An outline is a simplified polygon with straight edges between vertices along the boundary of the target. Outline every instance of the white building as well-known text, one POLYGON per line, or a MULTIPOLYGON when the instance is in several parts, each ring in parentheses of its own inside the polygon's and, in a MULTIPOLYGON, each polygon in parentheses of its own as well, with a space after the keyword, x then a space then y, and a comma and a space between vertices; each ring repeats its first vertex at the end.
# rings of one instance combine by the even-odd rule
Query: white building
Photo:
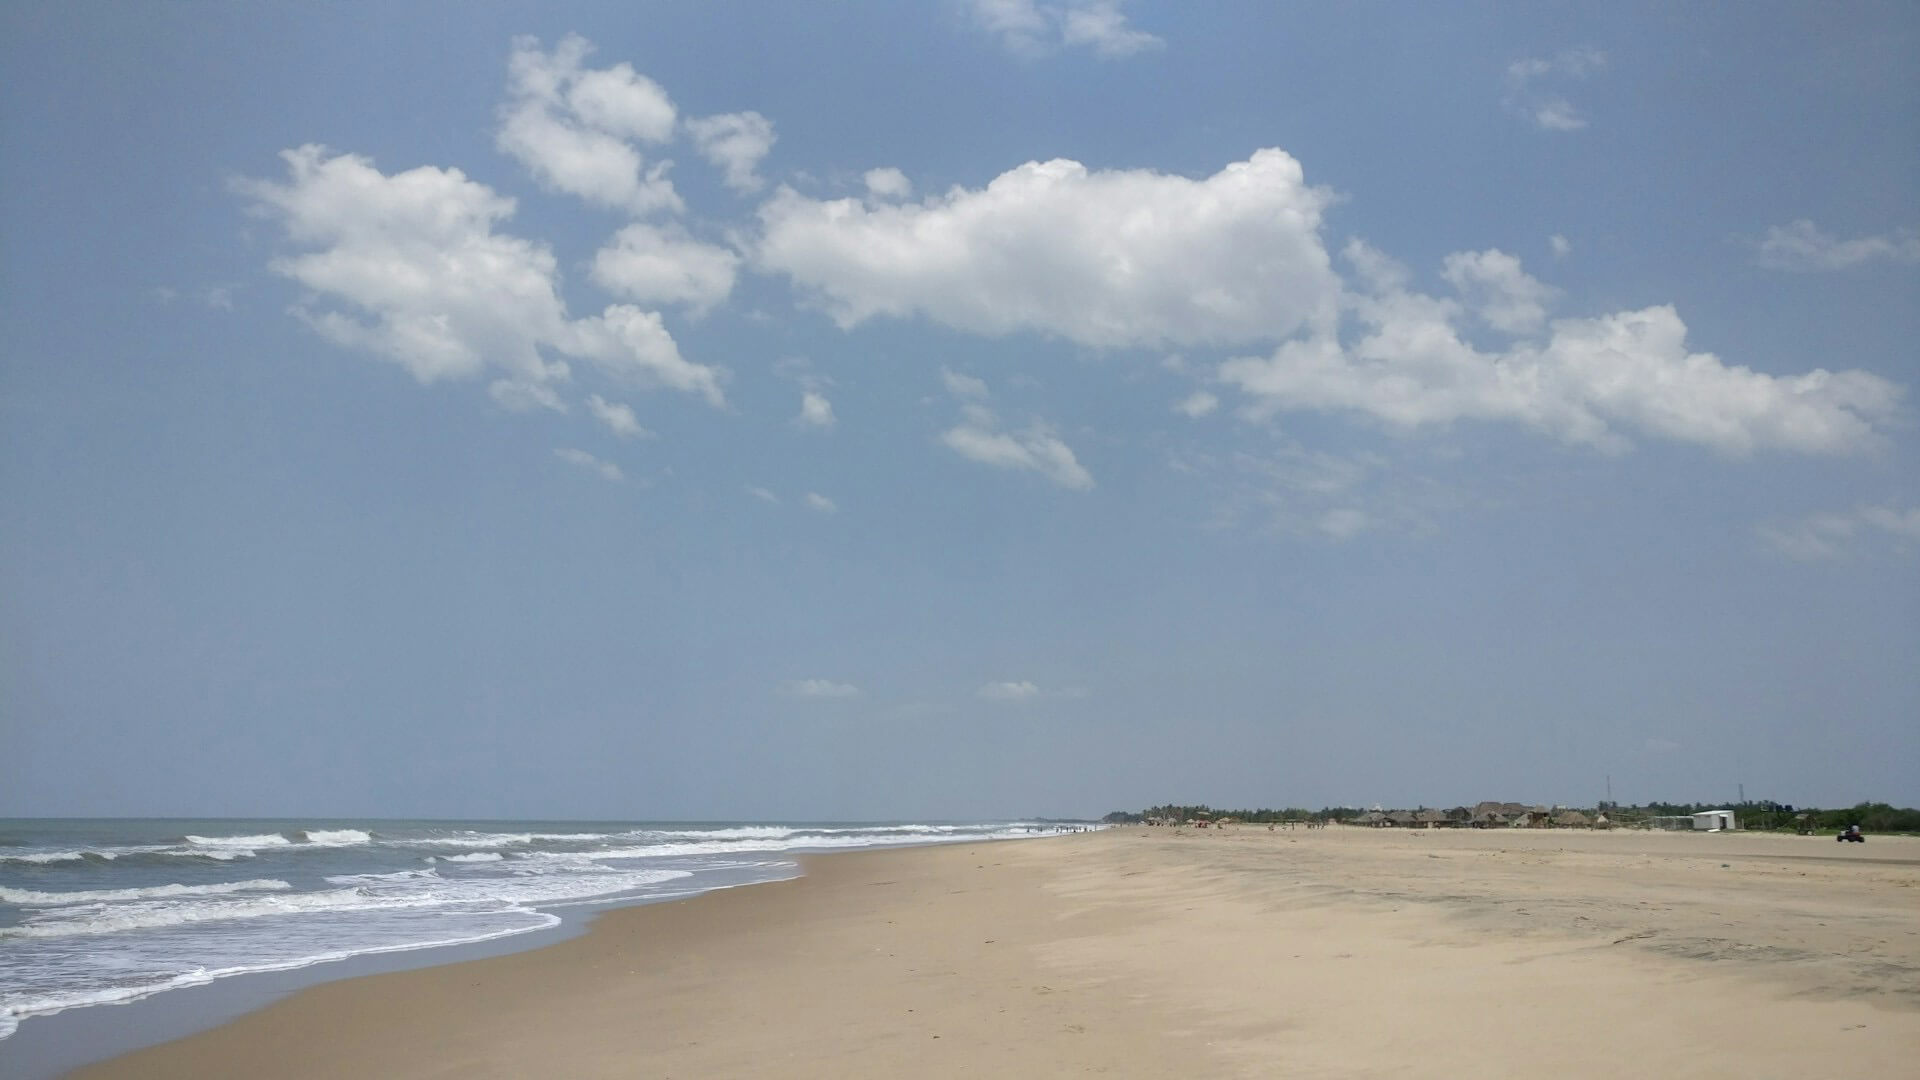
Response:
POLYGON ((1692 814, 1693 829, 1703 831, 1735 831, 1738 827, 1734 811, 1721 809, 1692 814))

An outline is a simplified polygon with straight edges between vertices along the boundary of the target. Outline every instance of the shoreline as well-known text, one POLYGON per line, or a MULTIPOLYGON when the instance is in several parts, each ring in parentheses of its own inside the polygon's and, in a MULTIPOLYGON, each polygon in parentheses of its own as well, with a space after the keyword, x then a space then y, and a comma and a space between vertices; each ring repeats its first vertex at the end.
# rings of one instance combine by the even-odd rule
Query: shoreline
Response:
POLYGON ((1277 831, 1246 827, 1216 834, 1126 828, 1029 844, 975 843, 802 856, 802 878, 601 912, 577 937, 508 955, 321 983, 211 1030, 78 1070, 76 1077, 436 1075, 702 1076, 1050 1075, 1100 1069, 1114 1075, 1402 1075, 1727 1076, 1891 1076, 1920 1043, 1920 842, 1888 837, 1839 857, 1817 838, 1367 830, 1277 831))

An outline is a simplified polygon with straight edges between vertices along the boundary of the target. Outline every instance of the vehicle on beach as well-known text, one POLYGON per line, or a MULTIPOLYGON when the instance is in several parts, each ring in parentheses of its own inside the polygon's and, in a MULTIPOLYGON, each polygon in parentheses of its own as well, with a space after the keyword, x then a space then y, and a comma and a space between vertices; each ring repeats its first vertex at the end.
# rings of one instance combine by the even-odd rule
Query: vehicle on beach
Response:
POLYGON ((1836 835, 1836 841, 1861 843, 1866 840, 1858 825, 1854 825, 1836 835))

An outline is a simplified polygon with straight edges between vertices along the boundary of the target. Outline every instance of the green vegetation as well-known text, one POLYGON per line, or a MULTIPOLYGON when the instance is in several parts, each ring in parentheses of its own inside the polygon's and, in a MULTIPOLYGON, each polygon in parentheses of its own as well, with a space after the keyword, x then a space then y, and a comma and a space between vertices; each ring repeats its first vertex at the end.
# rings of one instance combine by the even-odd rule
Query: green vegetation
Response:
MULTIPOLYGON (((1815 831, 1835 832, 1857 825, 1867 833, 1920 832, 1920 809, 1895 807, 1885 802, 1863 802, 1847 808, 1823 809, 1758 800, 1743 802, 1655 802, 1634 806, 1603 802, 1596 808, 1578 808, 1590 813, 1604 813, 1616 824, 1633 826, 1654 817, 1687 815, 1708 810, 1730 809, 1736 813, 1741 828, 1751 830, 1793 831, 1801 824, 1798 815, 1805 814, 1815 831)), ((1139 823, 1148 819, 1183 821, 1205 817, 1213 819, 1233 818, 1250 823, 1317 820, 1345 821, 1360 815, 1363 811, 1348 807, 1261 809, 1216 809, 1205 804, 1161 804, 1139 812, 1115 811, 1100 819, 1109 824, 1139 823)), ((1457 808, 1448 815, 1459 819, 1465 808, 1457 808)))
POLYGON ((1303 808, 1215 809, 1204 804, 1188 805, 1165 804, 1148 808, 1140 813, 1114 811, 1101 819, 1108 824, 1139 823, 1150 818, 1181 821, 1206 817, 1216 820, 1228 817, 1251 823, 1267 823, 1287 821, 1328 820, 1346 820, 1360 815, 1364 811, 1347 807, 1328 807, 1316 811, 1303 808))

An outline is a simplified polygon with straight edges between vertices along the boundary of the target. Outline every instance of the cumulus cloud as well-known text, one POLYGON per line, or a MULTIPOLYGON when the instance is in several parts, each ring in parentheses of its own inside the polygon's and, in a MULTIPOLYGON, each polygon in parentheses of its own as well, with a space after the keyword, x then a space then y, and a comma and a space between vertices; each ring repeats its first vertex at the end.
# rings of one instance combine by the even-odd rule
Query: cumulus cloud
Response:
POLYGON ((625 478, 622 470, 615 464, 601 459, 585 451, 573 448, 556 448, 553 453, 560 460, 577 468, 594 473, 611 482, 620 482, 625 478))
POLYGON ((723 171, 723 182, 738 193, 749 194, 762 188, 765 182, 757 173, 758 166, 777 140, 771 121, 757 112, 749 111, 688 120, 686 127, 701 155, 723 171))
POLYGON ((1920 507, 1899 507, 1891 505, 1867 505, 1849 511, 1816 513, 1792 522, 1760 525, 1756 531, 1762 540, 1779 553, 1800 561, 1819 561, 1839 559, 1851 553, 1869 537, 1876 536, 1892 540, 1901 550, 1909 550, 1920 541, 1920 507))
MULTIPOLYGON (((1553 322, 1544 340, 1516 342, 1497 352, 1483 352, 1462 339, 1462 305, 1409 290, 1399 266, 1356 240, 1347 255, 1371 290, 1348 298, 1360 332, 1350 343, 1325 334, 1285 342, 1268 356, 1231 359, 1220 366, 1219 378, 1249 395, 1249 414, 1257 418, 1282 410, 1353 411, 1408 429, 1472 419, 1518 422, 1566 441, 1618 452, 1630 444, 1617 428, 1702 445, 1733 457, 1764 449, 1843 454, 1871 447, 1898 410, 1901 389, 1870 372, 1818 370, 1800 375, 1774 377, 1687 348, 1685 324, 1670 305, 1553 322)), ((1515 321, 1512 307, 1495 307, 1508 322, 1515 321)))
POLYGON ((633 410, 629 405, 609 401, 594 393, 587 400, 588 409, 592 416, 620 438, 637 438, 650 437, 652 433, 639 424, 633 410))
POLYGON ((698 394, 717 407, 725 404, 720 384, 721 374, 717 369, 684 360, 658 313, 643 311, 631 305, 610 305, 600 317, 575 321, 562 348, 571 354, 590 360, 611 378, 636 389, 668 388, 698 394))
POLYGON ((1096 347, 1235 344, 1286 337, 1304 326, 1336 317, 1339 283, 1318 233, 1331 193, 1306 185, 1300 163, 1284 152, 1270 148, 1198 180, 1146 170, 1090 170, 1073 160, 1031 162, 1006 172, 981 189, 959 187, 916 203, 868 204, 858 199, 814 200, 783 186, 758 212, 764 229, 754 259, 766 271, 785 274, 845 329, 877 317, 922 317, 965 331, 994 336, 1029 330, 1096 347))
POLYGON ((1030 700, 1040 695, 1040 689, 1036 684, 1025 680, 994 682, 983 685, 976 692, 977 696, 983 699, 995 701, 1013 702, 1030 700))
POLYGON ((781 499, 771 491, 763 487, 755 486, 749 486, 745 488, 746 493, 762 501, 772 505, 781 505, 781 499))
POLYGON ((1160 38, 1132 27, 1121 10, 1122 0, 1065 0, 1061 2, 1040 2, 1036 0, 971 0, 968 7, 976 26, 998 38, 1004 48, 1016 55, 1029 58, 1044 56, 1064 48, 1085 47, 1105 58, 1124 58, 1165 45, 1160 38))
POLYGON ((727 298, 735 283, 740 257, 730 249, 693 239, 682 227, 636 223, 619 230, 608 244, 597 252, 590 272, 593 281, 614 294, 649 305, 670 304, 686 305, 692 315, 700 315, 727 298))
POLYGON ((1849 240, 1841 240, 1821 230, 1811 221, 1803 219, 1784 226, 1772 226, 1759 246, 1758 260, 1761 266, 1777 270, 1803 272, 1837 271, 1877 260, 1909 264, 1920 263, 1920 234, 1908 228, 1849 240))
POLYGON ((837 511, 837 504, 831 499, 816 492, 808 492, 805 497, 805 503, 811 509, 817 512, 830 514, 837 511))
POLYGON ((1508 110, 1529 120, 1539 129, 1552 131, 1573 131, 1587 127, 1587 121, 1555 88, 1571 81, 1583 80, 1606 66, 1606 54, 1590 47, 1580 47, 1561 52, 1550 58, 1527 58, 1511 62, 1506 72, 1503 104, 1508 110))
POLYGON ((306 251, 272 260, 271 268, 312 292, 294 311, 319 333, 339 345, 366 350, 399 364, 422 383, 493 376, 493 397, 508 407, 561 407, 555 388, 571 379, 571 365, 550 353, 586 361, 629 386, 679 388, 720 404, 719 372, 683 359, 658 316, 627 305, 611 305, 599 316, 571 319, 557 290, 556 260, 545 246, 494 230, 514 213, 515 202, 455 170, 424 166, 392 175, 382 174, 367 158, 310 145, 283 152, 289 181, 239 180, 234 185, 259 214, 279 221, 289 240, 306 251))
POLYGON ((877 199, 893 200, 907 197, 912 191, 912 183, 900 169, 892 167, 870 169, 865 173, 863 179, 869 195, 877 199))
POLYGON ((635 142, 662 143, 672 139, 677 111, 663 88, 623 63, 604 69, 587 69, 582 64, 594 47, 582 37, 568 34, 551 52, 543 51, 537 38, 516 37, 509 60, 508 102, 501 108, 496 147, 525 165, 543 187, 574 195, 601 206, 639 214, 684 208, 667 175, 668 161, 647 167, 635 142))
POLYGON ((1479 252, 1461 252, 1448 255, 1443 262, 1442 276, 1461 294, 1463 300, 1483 322, 1497 330, 1512 334, 1530 333, 1544 325, 1548 308, 1558 295, 1558 290, 1539 282, 1524 271, 1518 258, 1492 249, 1479 252))
POLYGON ((1571 241, 1562 234, 1554 234, 1549 237, 1549 247, 1555 259, 1563 259, 1570 255, 1573 249, 1571 241))
POLYGON ((802 396, 801 409, 794 421, 803 428, 830 429, 835 425, 836 420, 831 403, 824 395, 814 390, 804 390, 802 396))
POLYGON ((782 691, 791 697, 819 699, 843 699, 861 696, 861 691, 854 685, 847 683, 818 678, 812 678, 786 683, 782 691))

